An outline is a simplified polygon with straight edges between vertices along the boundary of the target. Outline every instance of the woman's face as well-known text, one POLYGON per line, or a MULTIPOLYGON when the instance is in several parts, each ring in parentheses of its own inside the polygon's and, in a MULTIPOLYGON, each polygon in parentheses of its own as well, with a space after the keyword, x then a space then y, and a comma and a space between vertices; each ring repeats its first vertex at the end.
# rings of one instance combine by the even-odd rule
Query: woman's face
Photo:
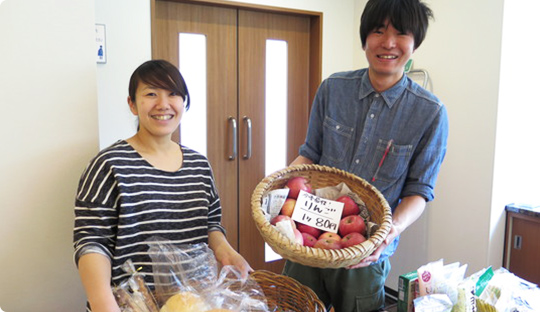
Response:
POLYGON ((178 128, 184 111, 184 100, 181 95, 167 90, 150 86, 140 81, 136 92, 135 103, 128 96, 128 101, 130 108, 134 115, 138 116, 139 120, 139 132, 143 131, 150 135, 158 137, 167 136, 171 136, 174 131, 178 128))

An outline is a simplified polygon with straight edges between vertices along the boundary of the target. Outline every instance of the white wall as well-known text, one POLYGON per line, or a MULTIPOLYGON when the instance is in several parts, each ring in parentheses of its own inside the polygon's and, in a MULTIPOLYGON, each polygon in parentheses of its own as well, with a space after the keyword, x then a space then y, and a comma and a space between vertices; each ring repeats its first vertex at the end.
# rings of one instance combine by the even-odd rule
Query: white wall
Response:
POLYGON ((107 58, 107 64, 97 64, 99 121, 99 140, 101 149, 110 145, 120 139, 131 137, 136 131, 136 119, 129 109, 127 102, 129 78, 136 67, 146 61, 151 59, 151 43, 150 4, 149 0, 95 0, 96 23, 106 24, 107 58))
MULTIPOLYGON (((532 40, 537 26, 537 17, 535 13, 540 11, 540 2, 533 0, 505 1, 504 8, 503 39, 501 65, 500 96, 499 100, 495 166, 493 192, 493 210, 491 218, 491 235, 497 239, 504 228, 504 206, 512 202, 536 206, 540 206, 540 163, 537 158, 540 153, 540 144, 537 143, 540 132, 540 124, 537 119, 540 114, 540 101, 537 94, 538 82, 537 76, 540 71, 540 62, 529 62, 527 58, 523 58, 523 46, 528 51, 536 51, 540 49, 540 41, 532 40)), ((492 245, 490 251, 490 258, 497 258, 501 248, 492 245)))
POLYGON ((94 2, 90 0, 6 0, 0 3, 0 99, 2 110, 2 121, 0 125, 0 140, 2 147, 0 166, 0 263, 2 270, 0 281, 0 307, 5 311, 83 311, 85 301, 79 279, 72 258, 72 237, 74 196, 80 174, 88 161, 98 150, 98 136, 94 31, 94 2))
POLYGON ((503 233, 490 238, 489 228, 492 209, 492 192, 498 95, 501 49, 503 0, 483 0, 475 1, 459 0, 450 2, 444 1, 429 1, 437 17, 425 45, 418 52, 419 58, 432 75, 433 79, 434 91, 444 102, 448 109, 450 124, 450 132, 447 158, 443 165, 437 189, 438 198, 431 207, 429 222, 429 241, 428 248, 430 261, 442 258, 449 262, 458 261, 469 264, 468 274, 490 265, 500 268, 502 261, 503 233), (488 250, 494 246, 500 246, 497 258, 489 259, 488 250))

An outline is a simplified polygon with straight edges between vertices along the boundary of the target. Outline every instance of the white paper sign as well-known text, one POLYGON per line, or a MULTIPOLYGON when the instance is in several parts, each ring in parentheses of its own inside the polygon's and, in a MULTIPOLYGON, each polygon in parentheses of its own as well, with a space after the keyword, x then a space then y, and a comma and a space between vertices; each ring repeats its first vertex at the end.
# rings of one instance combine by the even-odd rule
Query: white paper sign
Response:
POLYGON ((293 220, 319 229, 325 231, 337 233, 344 205, 343 203, 334 201, 319 197, 303 191, 300 191, 292 216, 293 220))
POLYGON ((96 61, 98 63, 106 63, 107 61, 106 48, 105 29, 105 25, 103 24, 95 24, 96 45, 95 49, 96 61))
POLYGON ((278 215, 284 203, 287 198, 289 191, 289 189, 277 189, 269 192, 264 196, 262 200, 261 207, 263 211, 269 214, 269 218, 270 220, 274 217, 278 215))

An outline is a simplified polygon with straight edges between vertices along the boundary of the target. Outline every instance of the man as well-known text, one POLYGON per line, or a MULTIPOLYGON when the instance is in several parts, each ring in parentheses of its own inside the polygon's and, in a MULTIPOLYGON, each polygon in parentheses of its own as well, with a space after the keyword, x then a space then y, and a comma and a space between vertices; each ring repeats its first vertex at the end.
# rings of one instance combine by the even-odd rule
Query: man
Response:
POLYGON ((333 306, 336 312, 376 311, 384 307, 384 283, 390 269, 389 257, 396 251, 400 234, 422 214, 427 202, 434 198, 433 190, 439 169, 445 155, 448 132, 448 123, 446 109, 436 97, 415 83, 404 74, 404 66, 424 39, 428 25, 428 19, 433 17, 432 11, 419 0, 368 0, 361 18, 360 37, 369 65, 368 69, 337 73, 322 82, 313 104, 306 140, 293 164, 313 163, 335 167, 348 171, 365 179, 380 190, 391 206, 393 214, 393 225, 385 242, 369 256, 356 265, 342 269, 321 269, 309 267, 288 261, 285 266, 284 273, 311 287, 328 307, 333 306))

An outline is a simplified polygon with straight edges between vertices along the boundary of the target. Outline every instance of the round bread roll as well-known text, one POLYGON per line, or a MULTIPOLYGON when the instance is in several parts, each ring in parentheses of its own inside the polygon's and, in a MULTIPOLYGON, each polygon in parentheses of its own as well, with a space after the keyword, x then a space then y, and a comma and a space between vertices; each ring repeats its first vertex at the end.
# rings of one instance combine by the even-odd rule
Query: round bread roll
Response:
POLYGON ((169 298, 165 304, 160 310, 160 312, 197 312, 206 311, 210 308, 208 306, 200 296, 194 293, 190 292, 181 292, 169 298))

